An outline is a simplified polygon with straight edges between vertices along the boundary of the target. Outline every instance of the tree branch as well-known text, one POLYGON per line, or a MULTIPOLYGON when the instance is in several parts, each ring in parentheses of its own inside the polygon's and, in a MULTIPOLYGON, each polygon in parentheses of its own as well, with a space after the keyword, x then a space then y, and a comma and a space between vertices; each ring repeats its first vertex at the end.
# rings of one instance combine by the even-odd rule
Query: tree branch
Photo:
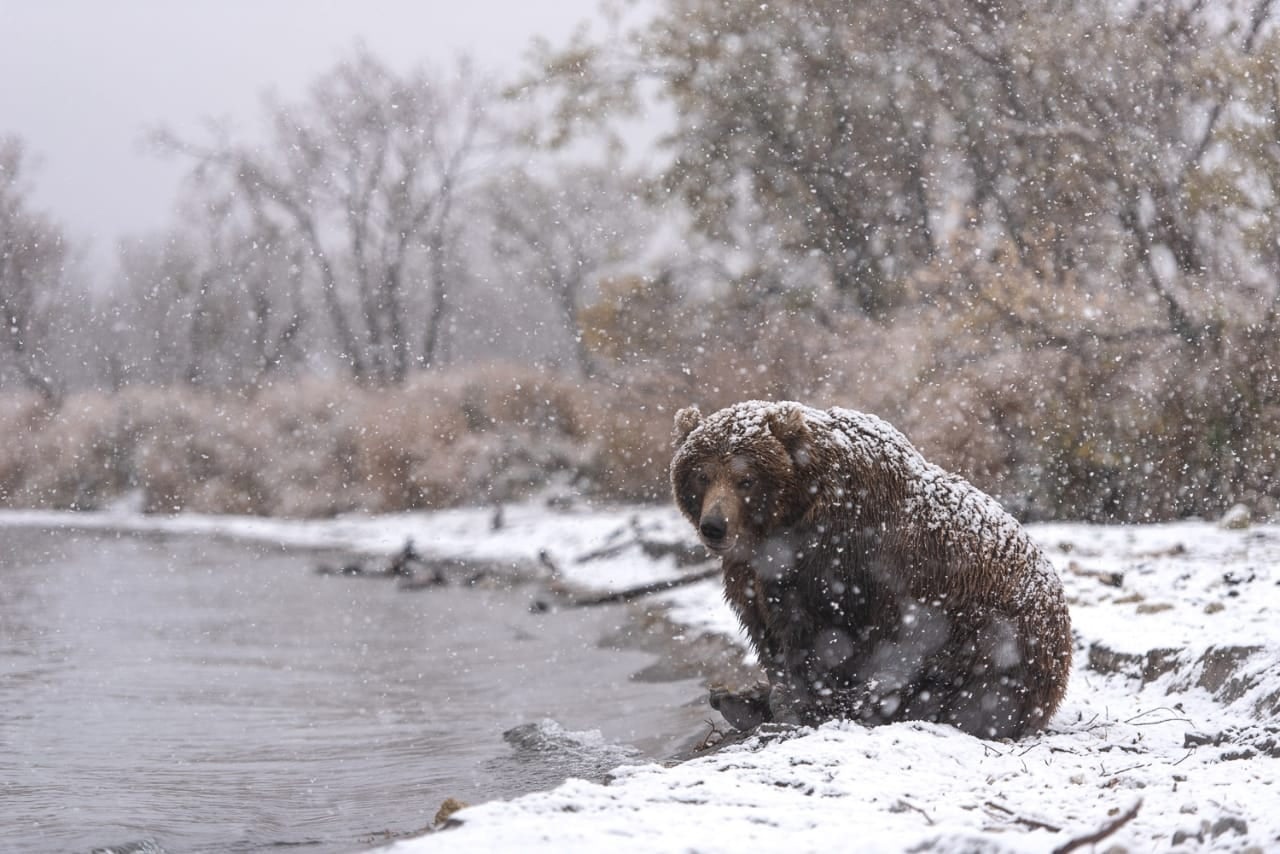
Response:
POLYGON ((1066 854, 1078 848, 1088 845, 1093 845, 1113 834, 1136 817, 1143 803, 1141 798, 1127 811, 1094 832, 1086 835, 1074 838, 1054 849, 1053 854, 1066 854))

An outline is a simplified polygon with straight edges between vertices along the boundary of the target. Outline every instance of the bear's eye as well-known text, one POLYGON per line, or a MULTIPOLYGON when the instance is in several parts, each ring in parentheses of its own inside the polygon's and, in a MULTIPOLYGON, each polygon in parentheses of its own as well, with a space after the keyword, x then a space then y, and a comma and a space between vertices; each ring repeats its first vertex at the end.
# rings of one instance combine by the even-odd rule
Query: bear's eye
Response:
POLYGON ((739 490, 748 491, 755 485, 753 479, 749 478, 742 478, 738 483, 739 490))
POLYGON ((695 476, 695 480, 699 487, 705 487, 709 485, 710 481, 710 476, 705 472, 698 472, 695 476))

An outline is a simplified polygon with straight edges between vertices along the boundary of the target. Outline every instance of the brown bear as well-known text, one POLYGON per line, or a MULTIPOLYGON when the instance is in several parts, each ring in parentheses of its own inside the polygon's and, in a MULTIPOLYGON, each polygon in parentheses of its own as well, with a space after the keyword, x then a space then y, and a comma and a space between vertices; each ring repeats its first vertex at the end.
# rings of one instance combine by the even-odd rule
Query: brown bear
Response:
POLYGON ((874 724, 905 720, 943 721, 982 738, 1014 738, 1041 728, 1058 707, 1067 686, 1072 650, 1069 616, 1059 580, 1046 557, 998 503, 962 479, 926 461, 899 431, 875 416, 838 408, 822 412, 793 402, 743 402, 705 417, 694 407, 676 414, 675 452, 670 471, 675 500, 707 548, 721 557, 726 598, 738 615, 769 681, 743 693, 713 691, 712 703, 733 725, 745 730, 767 720, 808 724, 839 717, 874 724))

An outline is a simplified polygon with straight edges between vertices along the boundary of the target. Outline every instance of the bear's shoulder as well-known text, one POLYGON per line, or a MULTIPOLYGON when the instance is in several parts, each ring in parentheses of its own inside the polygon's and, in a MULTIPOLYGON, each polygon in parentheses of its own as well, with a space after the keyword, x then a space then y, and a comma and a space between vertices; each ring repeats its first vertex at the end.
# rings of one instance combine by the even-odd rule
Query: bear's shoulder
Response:
POLYGON ((1061 598, 1061 585, 1052 564, 1023 527, 999 502, 958 475, 926 462, 913 479, 903 507, 905 516, 924 529, 941 536, 951 549, 961 549, 976 565, 999 566, 1019 565, 1022 582, 1012 591, 1024 606, 1037 602, 1048 602, 1061 598))
POLYGON ((855 468, 865 471, 883 471, 909 482, 917 479, 930 469, 930 465, 903 434, 889 423, 877 416, 851 409, 833 408, 825 412, 812 411, 808 419, 815 442, 827 445, 831 458, 849 461, 855 468))

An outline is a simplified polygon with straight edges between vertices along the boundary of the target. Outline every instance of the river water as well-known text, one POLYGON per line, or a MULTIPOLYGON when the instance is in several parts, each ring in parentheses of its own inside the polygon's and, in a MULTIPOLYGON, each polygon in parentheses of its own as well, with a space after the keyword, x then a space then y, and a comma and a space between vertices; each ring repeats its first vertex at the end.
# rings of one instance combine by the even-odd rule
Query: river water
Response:
POLYGON ((452 587, 406 592, 383 580, 315 575, 316 556, 206 538, 133 536, 0 527, 0 851, 61 852, 149 840, 169 851, 257 851, 295 845, 308 852, 351 851, 428 825, 446 796, 472 803, 552 786, 567 776, 595 776, 621 760, 624 745, 651 759, 668 755, 694 736, 707 714, 697 682, 642 682, 629 678, 655 661, 651 654, 601 646, 600 638, 626 630, 627 613, 619 607, 531 613, 534 587, 487 591, 452 587), (599 730, 604 740, 560 751, 536 738, 548 725, 512 746, 502 732, 552 718, 566 731, 599 730))

